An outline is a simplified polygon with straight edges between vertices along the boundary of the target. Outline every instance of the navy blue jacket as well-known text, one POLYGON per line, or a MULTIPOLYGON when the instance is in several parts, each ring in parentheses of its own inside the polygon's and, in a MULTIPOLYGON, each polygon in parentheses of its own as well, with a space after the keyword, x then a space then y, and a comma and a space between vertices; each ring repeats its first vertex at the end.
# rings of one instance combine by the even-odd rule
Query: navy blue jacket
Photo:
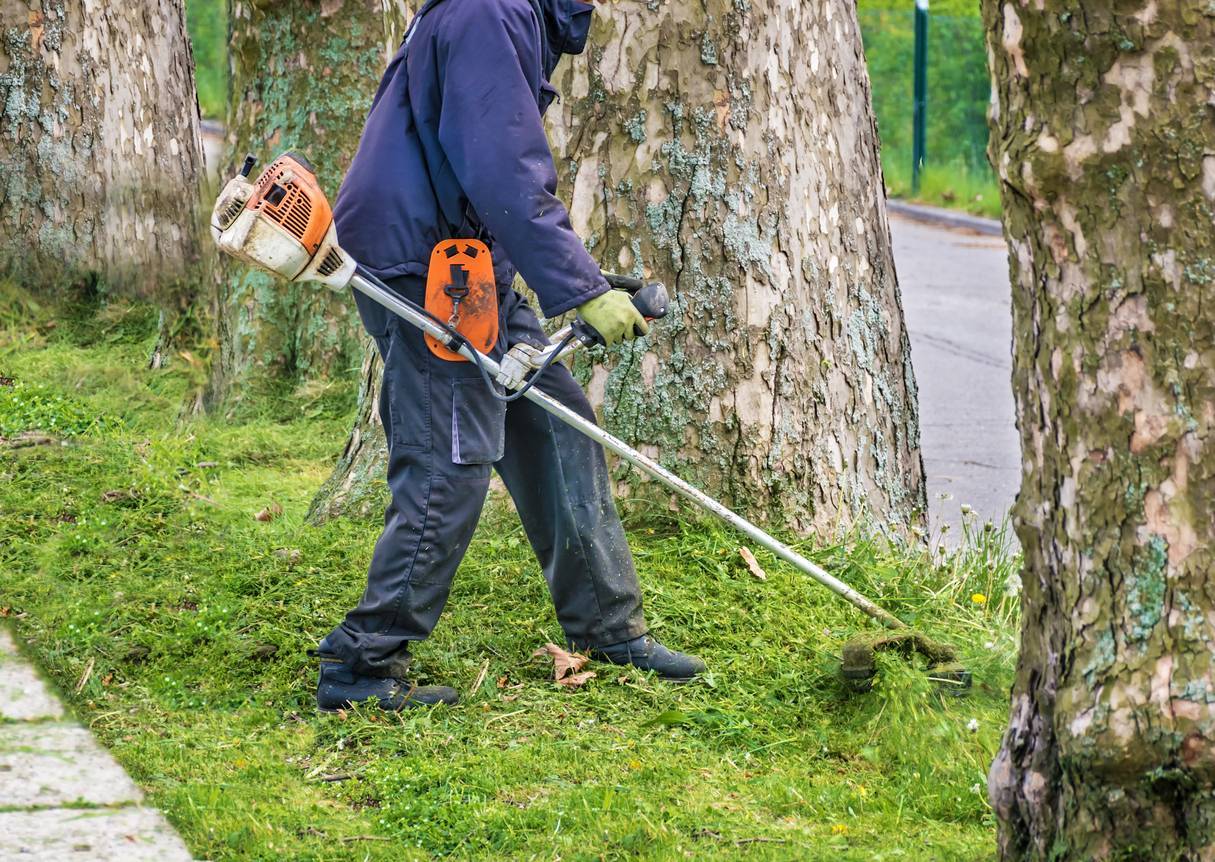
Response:
MULTIPOLYGON (((433 246, 442 239, 480 234, 492 245, 499 284, 513 280, 515 267, 536 294, 545 315, 551 317, 574 308, 609 289, 599 269, 572 228, 566 208, 556 197, 556 172, 541 116, 557 93, 547 81, 562 54, 579 54, 585 46, 593 7, 579 0, 429 0, 381 81, 355 157, 336 200, 335 215, 339 242, 353 257, 382 278, 425 274, 433 246)), ((387 315, 360 302, 365 324, 375 335, 387 329, 387 315)))

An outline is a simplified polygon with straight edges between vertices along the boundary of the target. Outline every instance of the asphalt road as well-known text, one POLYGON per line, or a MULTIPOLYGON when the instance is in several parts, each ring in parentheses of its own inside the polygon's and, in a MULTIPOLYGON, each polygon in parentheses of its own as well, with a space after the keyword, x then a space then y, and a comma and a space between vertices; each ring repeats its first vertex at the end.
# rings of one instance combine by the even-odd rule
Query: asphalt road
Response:
POLYGON ((928 485, 930 524, 934 537, 943 533, 946 544, 955 545, 961 536, 962 505, 971 507, 979 524, 987 520, 999 523, 1008 516, 1020 483, 1020 452, 1011 387, 1011 328, 1009 279, 1005 245, 1002 239, 924 225, 892 214, 891 231, 919 392, 923 455, 928 485))

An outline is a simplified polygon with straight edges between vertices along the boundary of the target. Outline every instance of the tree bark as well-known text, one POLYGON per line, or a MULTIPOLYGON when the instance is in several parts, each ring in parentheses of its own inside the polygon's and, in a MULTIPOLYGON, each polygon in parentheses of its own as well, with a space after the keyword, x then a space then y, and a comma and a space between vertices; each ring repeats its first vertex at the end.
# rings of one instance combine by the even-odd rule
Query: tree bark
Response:
POLYGON ((1215 275, 1215 113, 1215 16, 1189 3, 983 2, 995 91, 990 154, 1001 182, 1013 288, 1015 394, 1026 470, 1014 517, 1024 554, 1022 643, 1007 734, 989 775, 989 793, 1000 823, 999 848, 1007 860, 1195 860, 1215 858, 1215 680, 1213 676, 1215 483, 1215 309, 1210 288, 1215 275))
MULTIPOLYGON (((400 3, 377 0, 229 0, 231 87, 227 121, 228 150, 226 178, 249 152, 258 156, 263 165, 290 148, 304 153, 316 167, 322 188, 334 195, 353 154, 384 63, 385 54, 403 14, 400 3)), ((227 260, 221 264, 215 311, 217 348, 205 401, 213 408, 251 400, 260 392, 289 390, 353 373, 361 345, 356 309, 350 297, 314 283, 288 283, 227 260)))
POLYGON ((193 64, 182 2, 101 4, 72 0, 6 0, 0 4, 0 269, 32 287, 86 282, 110 291, 155 297, 197 261, 200 247, 196 224, 199 178, 203 171, 193 64))
POLYGON ((333 471, 314 497, 307 515, 308 523, 319 524, 337 517, 369 518, 383 511, 389 494, 385 481, 388 460, 387 445, 379 408, 383 369, 382 360, 372 340, 368 337, 364 342, 360 385, 354 424, 333 471))
MULTIPOLYGON (((867 75, 853 3, 768 0, 744 6, 727 0, 691 4, 624 0, 599 6, 586 55, 563 62, 554 83, 565 98, 549 112, 550 134, 575 227, 604 267, 663 280, 674 294, 674 311, 646 340, 613 352, 605 364, 578 368, 609 430, 640 446, 689 479, 758 517, 798 529, 830 531, 865 516, 900 530, 920 522, 925 505, 915 385, 891 252, 867 75)), ((338 468, 373 477, 356 459, 338 468)))

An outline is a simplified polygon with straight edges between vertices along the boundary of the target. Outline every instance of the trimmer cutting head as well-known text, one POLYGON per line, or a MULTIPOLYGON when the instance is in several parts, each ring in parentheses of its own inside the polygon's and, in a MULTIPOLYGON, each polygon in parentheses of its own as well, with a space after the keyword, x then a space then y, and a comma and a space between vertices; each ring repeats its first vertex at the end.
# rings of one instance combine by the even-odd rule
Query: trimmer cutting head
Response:
POLYGON ((256 162, 254 156, 248 156, 240 173, 227 184, 219 196, 212 214, 211 229, 217 245, 226 253, 287 280, 321 282, 335 289, 347 287, 357 264, 338 245, 332 210, 308 160, 297 153, 289 152, 280 156, 250 184, 248 176, 256 162))
POLYGON ((930 663, 929 676, 944 693, 959 697, 968 694, 972 685, 972 673, 958 662, 956 651, 950 646, 936 642, 917 632, 902 631, 859 637, 845 644, 842 651, 841 674, 851 689, 860 693, 871 691, 877 672, 876 652, 895 651, 909 659, 916 654, 924 656, 930 663))

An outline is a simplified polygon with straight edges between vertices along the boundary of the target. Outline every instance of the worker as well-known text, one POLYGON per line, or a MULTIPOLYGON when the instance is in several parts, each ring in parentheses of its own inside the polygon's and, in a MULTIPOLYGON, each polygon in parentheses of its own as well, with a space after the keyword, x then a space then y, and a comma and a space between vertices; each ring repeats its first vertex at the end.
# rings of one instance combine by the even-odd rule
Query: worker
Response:
MULTIPOLYGON (((701 659, 665 648, 648 633, 635 567, 611 494, 603 448, 525 399, 506 404, 494 398, 473 363, 443 360, 427 349, 422 333, 356 292, 361 318, 385 362, 379 410, 388 445, 388 480, 391 498, 360 602, 319 645, 318 707, 330 710, 373 700, 388 710, 457 701, 455 689, 407 683, 412 644, 429 636, 443 611, 455 572, 472 539, 494 468, 509 491, 546 581, 568 644, 597 660, 635 667, 674 681, 689 681, 706 668, 701 659)), ((511 287, 517 270, 534 293, 546 318, 574 311, 611 345, 646 333, 648 326, 626 293, 610 287, 571 226, 567 210, 555 196, 556 173, 541 117, 557 94, 549 81, 562 54, 579 54, 586 43, 594 7, 578 0, 430 0, 423 5, 379 86, 355 157, 335 203, 338 238, 348 252, 406 298, 422 304, 430 252, 442 240, 479 237, 491 247, 499 302, 498 357, 517 342, 546 345, 548 340, 527 300, 511 287)), ((542 375, 537 387, 593 422, 591 405, 567 368, 558 364, 542 375)))

